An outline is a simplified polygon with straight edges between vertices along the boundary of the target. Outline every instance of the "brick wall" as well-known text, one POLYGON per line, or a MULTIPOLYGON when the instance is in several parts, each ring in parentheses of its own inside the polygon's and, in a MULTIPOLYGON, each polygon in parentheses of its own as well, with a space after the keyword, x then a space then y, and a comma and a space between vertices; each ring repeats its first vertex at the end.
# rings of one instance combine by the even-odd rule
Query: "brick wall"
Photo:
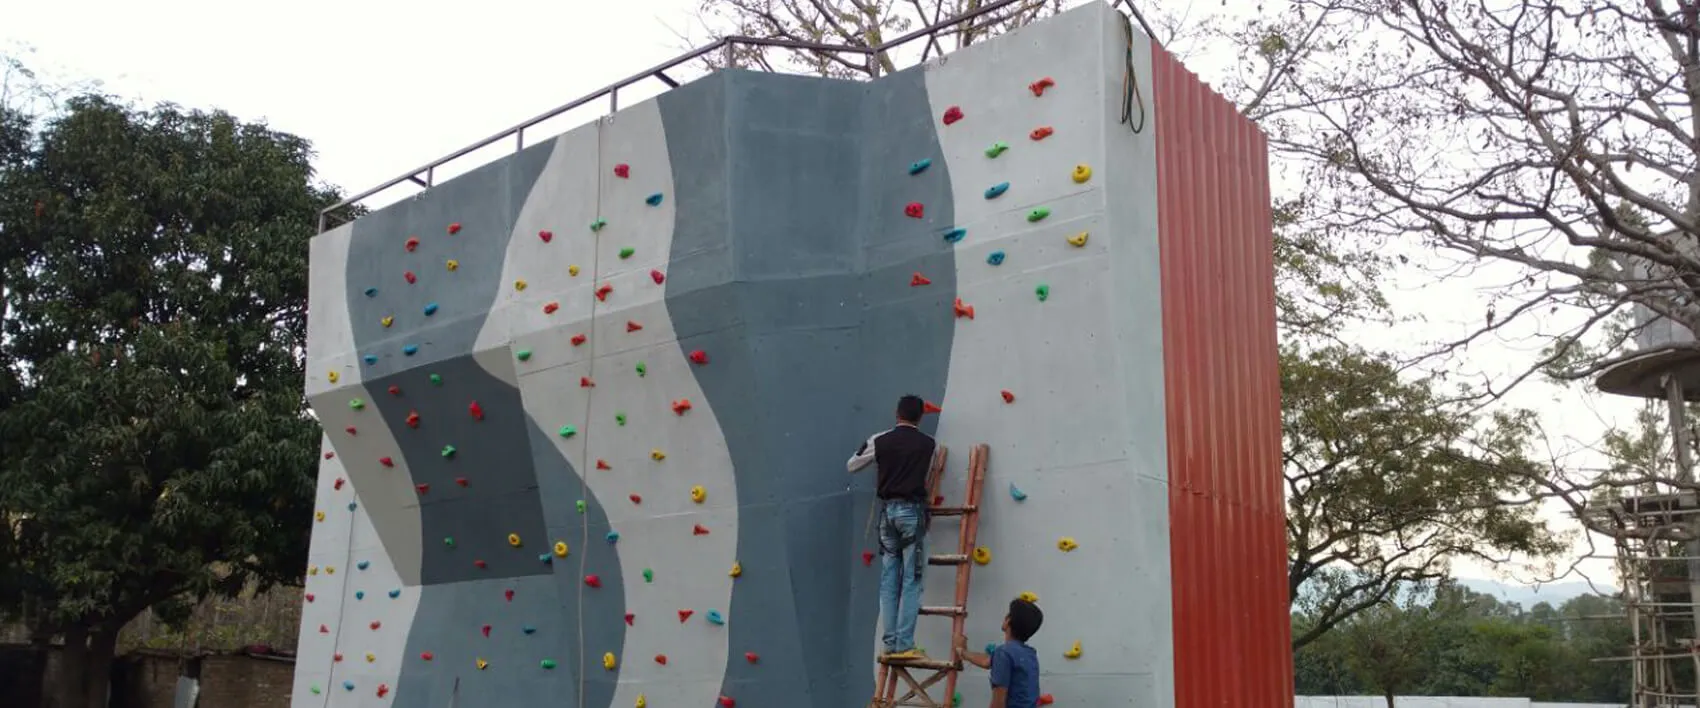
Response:
MULTIPOLYGON (((113 665, 112 708, 172 708, 178 676, 199 674, 201 689, 198 708, 288 708, 294 662, 243 655, 182 656, 169 652, 143 650, 124 655, 113 665)), ((0 645, 0 704, 8 708, 51 708, 48 695, 59 660, 58 646, 45 650, 19 645, 0 645)))
MULTIPOLYGON (((201 690, 198 708, 289 708, 294 662, 235 655, 204 657, 201 666, 201 690)), ((162 708, 169 708, 170 704, 166 703, 162 708)))

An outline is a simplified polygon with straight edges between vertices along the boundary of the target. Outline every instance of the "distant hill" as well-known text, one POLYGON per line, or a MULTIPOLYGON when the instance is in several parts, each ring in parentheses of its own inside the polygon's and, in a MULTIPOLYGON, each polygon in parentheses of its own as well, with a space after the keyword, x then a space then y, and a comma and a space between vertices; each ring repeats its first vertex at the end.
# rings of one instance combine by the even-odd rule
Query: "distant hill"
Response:
POLYGON ((1617 592, 1616 588, 1600 584, 1591 587, 1587 582, 1571 581, 1545 584, 1538 587, 1506 583, 1483 579, 1457 579, 1457 583, 1473 591, 1490 595, 1502 602, 1512 602, 1528 609, 1541 602, 1545 602, 1555 607, 1574 597, 1598 592, 1609 594, 1617 592))

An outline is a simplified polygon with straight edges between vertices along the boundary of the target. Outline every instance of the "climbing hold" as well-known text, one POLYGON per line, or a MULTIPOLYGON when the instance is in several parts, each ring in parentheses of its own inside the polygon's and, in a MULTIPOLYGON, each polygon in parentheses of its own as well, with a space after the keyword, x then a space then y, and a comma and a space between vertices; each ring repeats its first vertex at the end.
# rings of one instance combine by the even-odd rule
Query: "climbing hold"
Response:
POLYGON ((629 627, 634 625, 635 614, 631 612, 626 612, 624 615, 624 620, 629 627))
POLYGON ((962 695, 960 691, 953 692, 951 707, 954 708, 959 708, 962 703, 962 695))
POLYGON ((659 206, 663 200, 663 195, 660 193, 655 193, 646 198, 645 201, 649 206, 659 206))
POLYGON ((1080 640, 1076 640, 1069 649, 1064 652, 1064 657, 1068 659, 1078 659, 1083 653, 1082 645, 1080 640))
POLYGON ((657 654, 654 658, 655 662, 662 665, 666 665, 668 662, 667 658, 665 654, 657 654))
POLYGON ((660 285, 665 282, 665 275, 660 271, 652 268, 650 275, 655 284, 660 285))
POLYGON ((568 544, 563 541, 557 541, 553 546, 553 552, 556 557, 566 557, 569 552, 568 544))
POLYGON ((609 531, 605 536, 606 541, 611 545, 617 543, 620 536, 617 531, 609 531))
POLYGON ((584 577, 584 582, 588 587, 595 588, 601 588, 601 582, 599 576, 594 574, 589 574, 584 577))
POLYGON ((351 436, 357 435, 357 429, 353 426, 346 426, 345 431, 351 436))
POLYGON ((954 313, 957 318, 966 317, 973 321, 975 315, 974 306, 964 304, 960 298, 956 298, 953 304, 954 313))
POLYGON ((429 381, 434 385, 442 386, 443 380, 440 375, 434 373, 429 375, 429 381))
POLYGON ((324 459, 331 459, 335 457, 335 453, 331 451, 324 452, 324 459))
POLYGON ((1028 591, 1024 591, 1018 594, 1017 598, 1030 603, 1037 603, 1039 598, 1036 594, 1028 591))
POLYGON ((393 599, 400 596, 400 589, 393 589, 388 592, 389 597, 393 599))
POLYGON ((905 206, 904 211, 905 215, 911 218, 923 218, 924 214, 924 206, 919 202, 910 202, 905 206))
POLYGON ((735 578, 740 577, 742 574, 741 563, 735 561, 729 571, 728 576, 735 578))
POLYGON ((642 498, 640 494, 633 493, 628 496, 629 500, 634 504, 642 504, 642 498))
POLYGON ((606 301, 606 296, 614 290, 613 285, 605 283, 598 287, 594 294, 599 301, 606 301))
POLYGON ((629 165, 622 163, 614 165, 613 172, 618 177, 624 179, 629 177, 629 165))
POLYGON ((467 478, 463 477, 457 477, 455 480, 456 484, 464 488, 468 486, 468 482, 467 478))
POLYGON ((558 434, 564 438, 572 438, 576 433, 576 427, 569 425, 564 425, 559 429, 558 434))
POLYGON ((308 603, 312 603, 315 599, 315 595, 312 593, 305 593, 305 599, 308 603))
POLYGON ((552 301, 545 304, 542 309, 545 314, 552 314, 560 308, 558 302, 552 301))
POLYGON ((444 545, 451 548, 455 546, 454 538, 451 536, 444 538, 444 545))
POLYGON ((1057 546, 1062 552, 1069 552, 1078 548, 1079 544, 1071 537, 1066 537, 1066 536, 1059 539, 1057 546))
POLYGON ((1037 705, 1041 706, 1053 704, 1055 700, 1052 694, 1047 693, 1042 695, 1038 698, 1037 705))
POLYGON ((488 638, 490 635, 492 626, 487 624, 481 627, 481 631, 484 637, 488 638))
POLYGON ((325 571, 327 575, 334 575, 335 571, 334 566, 325 565, 325 571))
POLYGON ((418 429, 420 422, 420 417, 417 411, 410 411, 404 422, 409 428, 418 429))
POLYGON ((942 120, 945 125, 950 125, 960 120, 964 117, 962 110, 958 106, 952 105, 947 108, 942 116, 942 120))
POLYGON ((379 290, 375 287, 369 287, 364 290, 364 294, 368 297, 375 297, 379 290))
POLYGON ((536 631, 535 627, 527 625, 522 627, 522 633, 529 635, 534 634, 536 631))
POLYGON ((369 561, 362 560, 357 563, 357 569, 362 570, 366 570, 369 566, 369 561))
POLYGON ((403 347, 403 351, 404 355, 409 356, 416 354, 418 350, 418 345, 408 344, 403 347))
POLYGON ((333 483, 333 489, 340 490, 344 486, 345 482, 344 478, 338 477, 333 483))
POLYGON ((680 609, 678 613, 680 623, 684 623, 694 614, 694 610, 686 609, 680 609))
POLYGON ((369 624, 369 628, 374 631, 378 630, 381 626, 381 621, 374 620, 369 624))
POLYGON ((386 456, 379 459, 380 464, 385 467, 393 467, 394 463, 392 457, 386 456))
POLYGON ((735 701, 730 697, 722 695, 718 700, 719 705, 723 708, 735 708, 735 701))
POLYGON ((344 685, 345 690, 351 691, 355 688, 355 684, 351 681, 345 681, 343 685, 344 685))
POLYGON ((1009 494, 1016 502, 1024 501, 1027 499, 1028 495, 1012 483, 1009 486, 1009 494))
MULTIPOLYGON (((514 595, 514 590, 510 589, 506 589, 504 592, 505 600, 511 603, 514 595)), ((510 543, 512 543, 515 537, 510 536, 510 543)))
POLYGON ((393 316, 385 316, 380 321, 382 326, 387 328, 392 325, 394 320, 393 316))
POLYGON ((508 544, 513 547, 520 547, 522 543, 521 537, 517 534, 511 532, 507 537, 508 544))
POLYGON ((701 485, 697 485, 690 488, 690 497, 693 502, 700 504, 706 499, 706 491, 701 485))
POLYGON ((364 362, 368 365, 375 365, 378 361, 378 356, 369 354, 362 357, 364 362))
POLYGON ((671 408, 675 414, 681 416, 692 409, 692 405, 688 399, 680 399, 671 403, 671 408))
POLYGON ((409 252, 415 251, 419 244, 419 239, 416 237, 409 237, 404 244, 405 250, 409 252))
POLYGON ((625 414, 617 412, 615 416, 616 423, 620 426, 624 426, 627 422, 627 418, 625 414))
POLYGON ((356 509, 357 505, 356 502, 351 501, 348 505, 348 510, 352 512, 356 509))
POLYGON ((447 228, 448 233, 451 235, 458 233, 461 230, 462 226, 459 222, 455 222, 450 224, 447 228))
POLYGON ((553 237, 552 231, 546 230, 540 230, 538 234, 539 237, 542 242, 547 243, 551 242, 553 237))
POLYGON ((477 658, 475 664, 478 670, 485 670, 489 665, 488 661, 482 658, 477 658))
POLYGON ((1014 393, 1006 389, 999 392, 1005 403, 1013 403, 1015 399, 1014 393))
POLYGON ((986 565, 991 561, 992 555, 989 548, 982 546, 974 549, 973 554, 973 559, 977 565, 986 565))
POLYGON ((926 170, 931 164, 931 159, 923 159, 911 163, 908 169, 908 173, 911 175, 916 175, 926 170))
POLYGON ((986 189, 984 195, 984 199, 993 199, 1003 194, 1009 189, 1009 182, 1002 182, 986 189))
POLYGON ((553 659, 544 659, 539 662, 542 669, 549 670, 556 668, 557 664, 553 659))
POLYGON ((1030 84, 1028 89, 1036 96, 1042 96, 1046 89, 1055 85, 1054 79, 1048 77, 1044 77, 1030 84))
POLYGON ((484 419, 484 413, 482 407, 475 401, 471 401, 468 406, 469 414, 474 420, 478 420, 480 421, 484 419))
POLYGON ((1035 294, 1038 301, 1043 302, 1047 301, 1050 293, 1049 285, 1041 283, 1035 289, 1035 294))
POLYGON ((404 271, 404 278, 408 284, 412 284, 416 283, 417 277, 413 272, 409 270, 410 271, 404 271))
POLYGON ((707 621, 715 625, 725 625, 725 619, 718 610, 709 610, 706 616, 707 621))
POLYGON ((328 372, 327 377, 330 383, 337 383, 340 376, 338 372, 333 370, 328 372))
POLYGON ((320 687, 315 683, 310 686, 310 692, 315 695, 320 695, 321 691, 320 687))
MULTIPOLYGON (((663 461, 666 456, 664 452, 657 448, 658 449, 652 449, 651 456, 654 461, 663 461)), ((623 415, 619 417, 623 419, 623 415)))
POLYGON ((385 697, 389 691, 389 687, 385 684, 380 684, 376 692, 376 695, 381 698, 385 697))
POLYGON ((424 315, 429 316, 433 315, 439 308, 438 303, 432 302, 424 306, 423 311, 424 315))
POLYGON ((531 358, 532 352, 528 349, 521 349, 516 352, 516 358, 520 361, 527 361, 531 358))
POLYGON ((641 361, 636 363, 634 368, 639 377, 644 377, 647 373, 647 367, 645 363, 641 361))
POLYGON ((1054 133, 1054 130, 1049 126, 1042 126, 1030 132, 1030 139, 1036 141, 1042 140, 1048 137, 1054 133))
POLYGON ((1077 247, 1082 247, 1086 244, 1089 237, 1089 232, 1083 231, 1071 236, 1067 237, 1067 242, 1071 245, 1077 247))
POLYGON ((601 218, 596 218, 590 225, 590 229, 593 233, 602 230, 606 225, 606 220, 601 218))
POLYGON ((434 658, 434 653, 427 651, 426 652, 422 652, 420 656, 422 660, 427 661, 432 661, 434 658))
POLYGON ((943 237, 945 241, 952 243, 960 242, 966 236, 966 228, 956 227, 944 232, 943 237))
POLYGON ((372 663, 375 662, 375 654, 369 652, 365 654, 365 658, 368 663, 372 663))
POLYGON ((647 708, 647 704, 646 700, 645 695, 640 693, 637 697, 634 704, 635 708, 647 708))
POLYGON ((586 376, 581 376, 580 385, 581 388, 586 388, 595 387, 595 383, 594 380, 586 376))
POLYGON ((755 664, 759 662, 759 655, 754 652, 746 652, 744 656, 748 663, 755 664))
POLYGON ((484 569, 488 566, 485 561, 481 559, 476 559, 474 562, 474 566, 479 569, 484 569))
POLYGON ((916 287, 930 285, 932 281, 919 272, 914 272, 910 282, 910 287, 916 287))
POLYGON ((617 664, 616 658, 614 654, 610 652, 604 654, 602 661, 603 666, 607 670, 612 670, 616 668, 617 664))
POLYGON ((634 321, 629 320, 626 324, 626 332, 632 332, 639 331, 643 329, 642 325, 634 321))
POLYGON ((999 140, 990 145, 984 152, 990 158, 996 158, 1009 149, 1008 144, 999 140))
POLYGON ((1027 216, 1027 220, 1030 222, 1037 222, 1042 220, 1049 216, 1050 210, 1045 207, 1039 207, 1030 211, 1027 216))
POLYGON ((990 654, 994 654, 997 647, 996 643, 988 643, 985 648, 985 653, 990 654))
POLYGON ((1074 168, 1071 174, 1072 179, 1076 184, 1084 183, 1090 180, 1092 173, 1090 166, 1083 164, 1077 164, 1074 168))
POLYGON ((576 277, 580 273, 580 269, 578 265, 574 264, 570 264, 568 270, 570 276, 576 277))
MULTIPOLYGON (((319 633, 328 635, 329 631, 326 625, 320 623, 319 628, 319 633)), ((340 662, 340 655, 338 655, 338 659, 340 662)))
POLYGON ((580 346, 587 341, 587 335, 580 333, 573 336, 570 341, 573 346, 580 346))
POLYGON ((645 568, 642 573, 646 583, 650 583, 653 582, 654 574, 651 568, 645 568))
POLYGON ((711 532, 707 528, 700 524, 696 524, 693 528, 693 535, 707 535, 711 532))
POLYGON ((452 445, 445 445, 440 453, 443 458, 448 459, 453 459, 457 453, 457 449, 452 445))
POLYGON ((597 459, 595 467, 599 470, 608 470, 612 469, 610 465, 603 459, 597 459))
POLYGON ((635 254, 635 248, 631 247, 623 247, 618 253, 618 257, 622 259, 627 259, 635 254))
POLYGON ((862 559, 864 566, 871 566, 875 555, 872 551, 863 551, 862 555, 862 559))

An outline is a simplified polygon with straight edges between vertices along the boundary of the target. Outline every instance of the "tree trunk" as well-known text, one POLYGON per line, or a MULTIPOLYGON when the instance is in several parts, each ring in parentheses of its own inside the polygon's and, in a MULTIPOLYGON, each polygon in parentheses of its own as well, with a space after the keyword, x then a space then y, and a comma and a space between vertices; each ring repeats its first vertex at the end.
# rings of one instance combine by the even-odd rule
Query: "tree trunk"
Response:
POLYGON ((1395 695, 1393 691, 1390 690, 1385 693, 1385 699, 1387 704, 1387 708, 1395 708, 1395 695))
POLYGON ((109 701, 112 666, 118 634, 118 628, 102 626, 91 632, 87 660, 86 701, 83 705, 87 708, 107 708, 109 701))
POLYGON ((54 693, 53 708, 83 708, 86 692, 84 688, 87 669, 88 645, 88 629, 81 626, 71 626, 64 633, 64 647, 60 654, 58 682, 54 693))

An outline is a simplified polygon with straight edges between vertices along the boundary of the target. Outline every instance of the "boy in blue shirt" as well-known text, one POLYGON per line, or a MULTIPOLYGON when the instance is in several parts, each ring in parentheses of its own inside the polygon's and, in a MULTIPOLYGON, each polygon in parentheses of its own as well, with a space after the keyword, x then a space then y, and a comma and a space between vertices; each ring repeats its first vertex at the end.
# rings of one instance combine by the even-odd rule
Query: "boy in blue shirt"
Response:
POLYGON ((965 635, 955 637, 955 648, 961 659, 982 669, 989 669, 992 692, 991 708, 1029 708, 1036 705, 1039 699, 1039 667, 1036 651, 1025 642, 1039 630, 1044 616, 1036 604, 1018 598, 1011 601, 1003 625, 1006 640, 989 655, 967 651, 965 635))

